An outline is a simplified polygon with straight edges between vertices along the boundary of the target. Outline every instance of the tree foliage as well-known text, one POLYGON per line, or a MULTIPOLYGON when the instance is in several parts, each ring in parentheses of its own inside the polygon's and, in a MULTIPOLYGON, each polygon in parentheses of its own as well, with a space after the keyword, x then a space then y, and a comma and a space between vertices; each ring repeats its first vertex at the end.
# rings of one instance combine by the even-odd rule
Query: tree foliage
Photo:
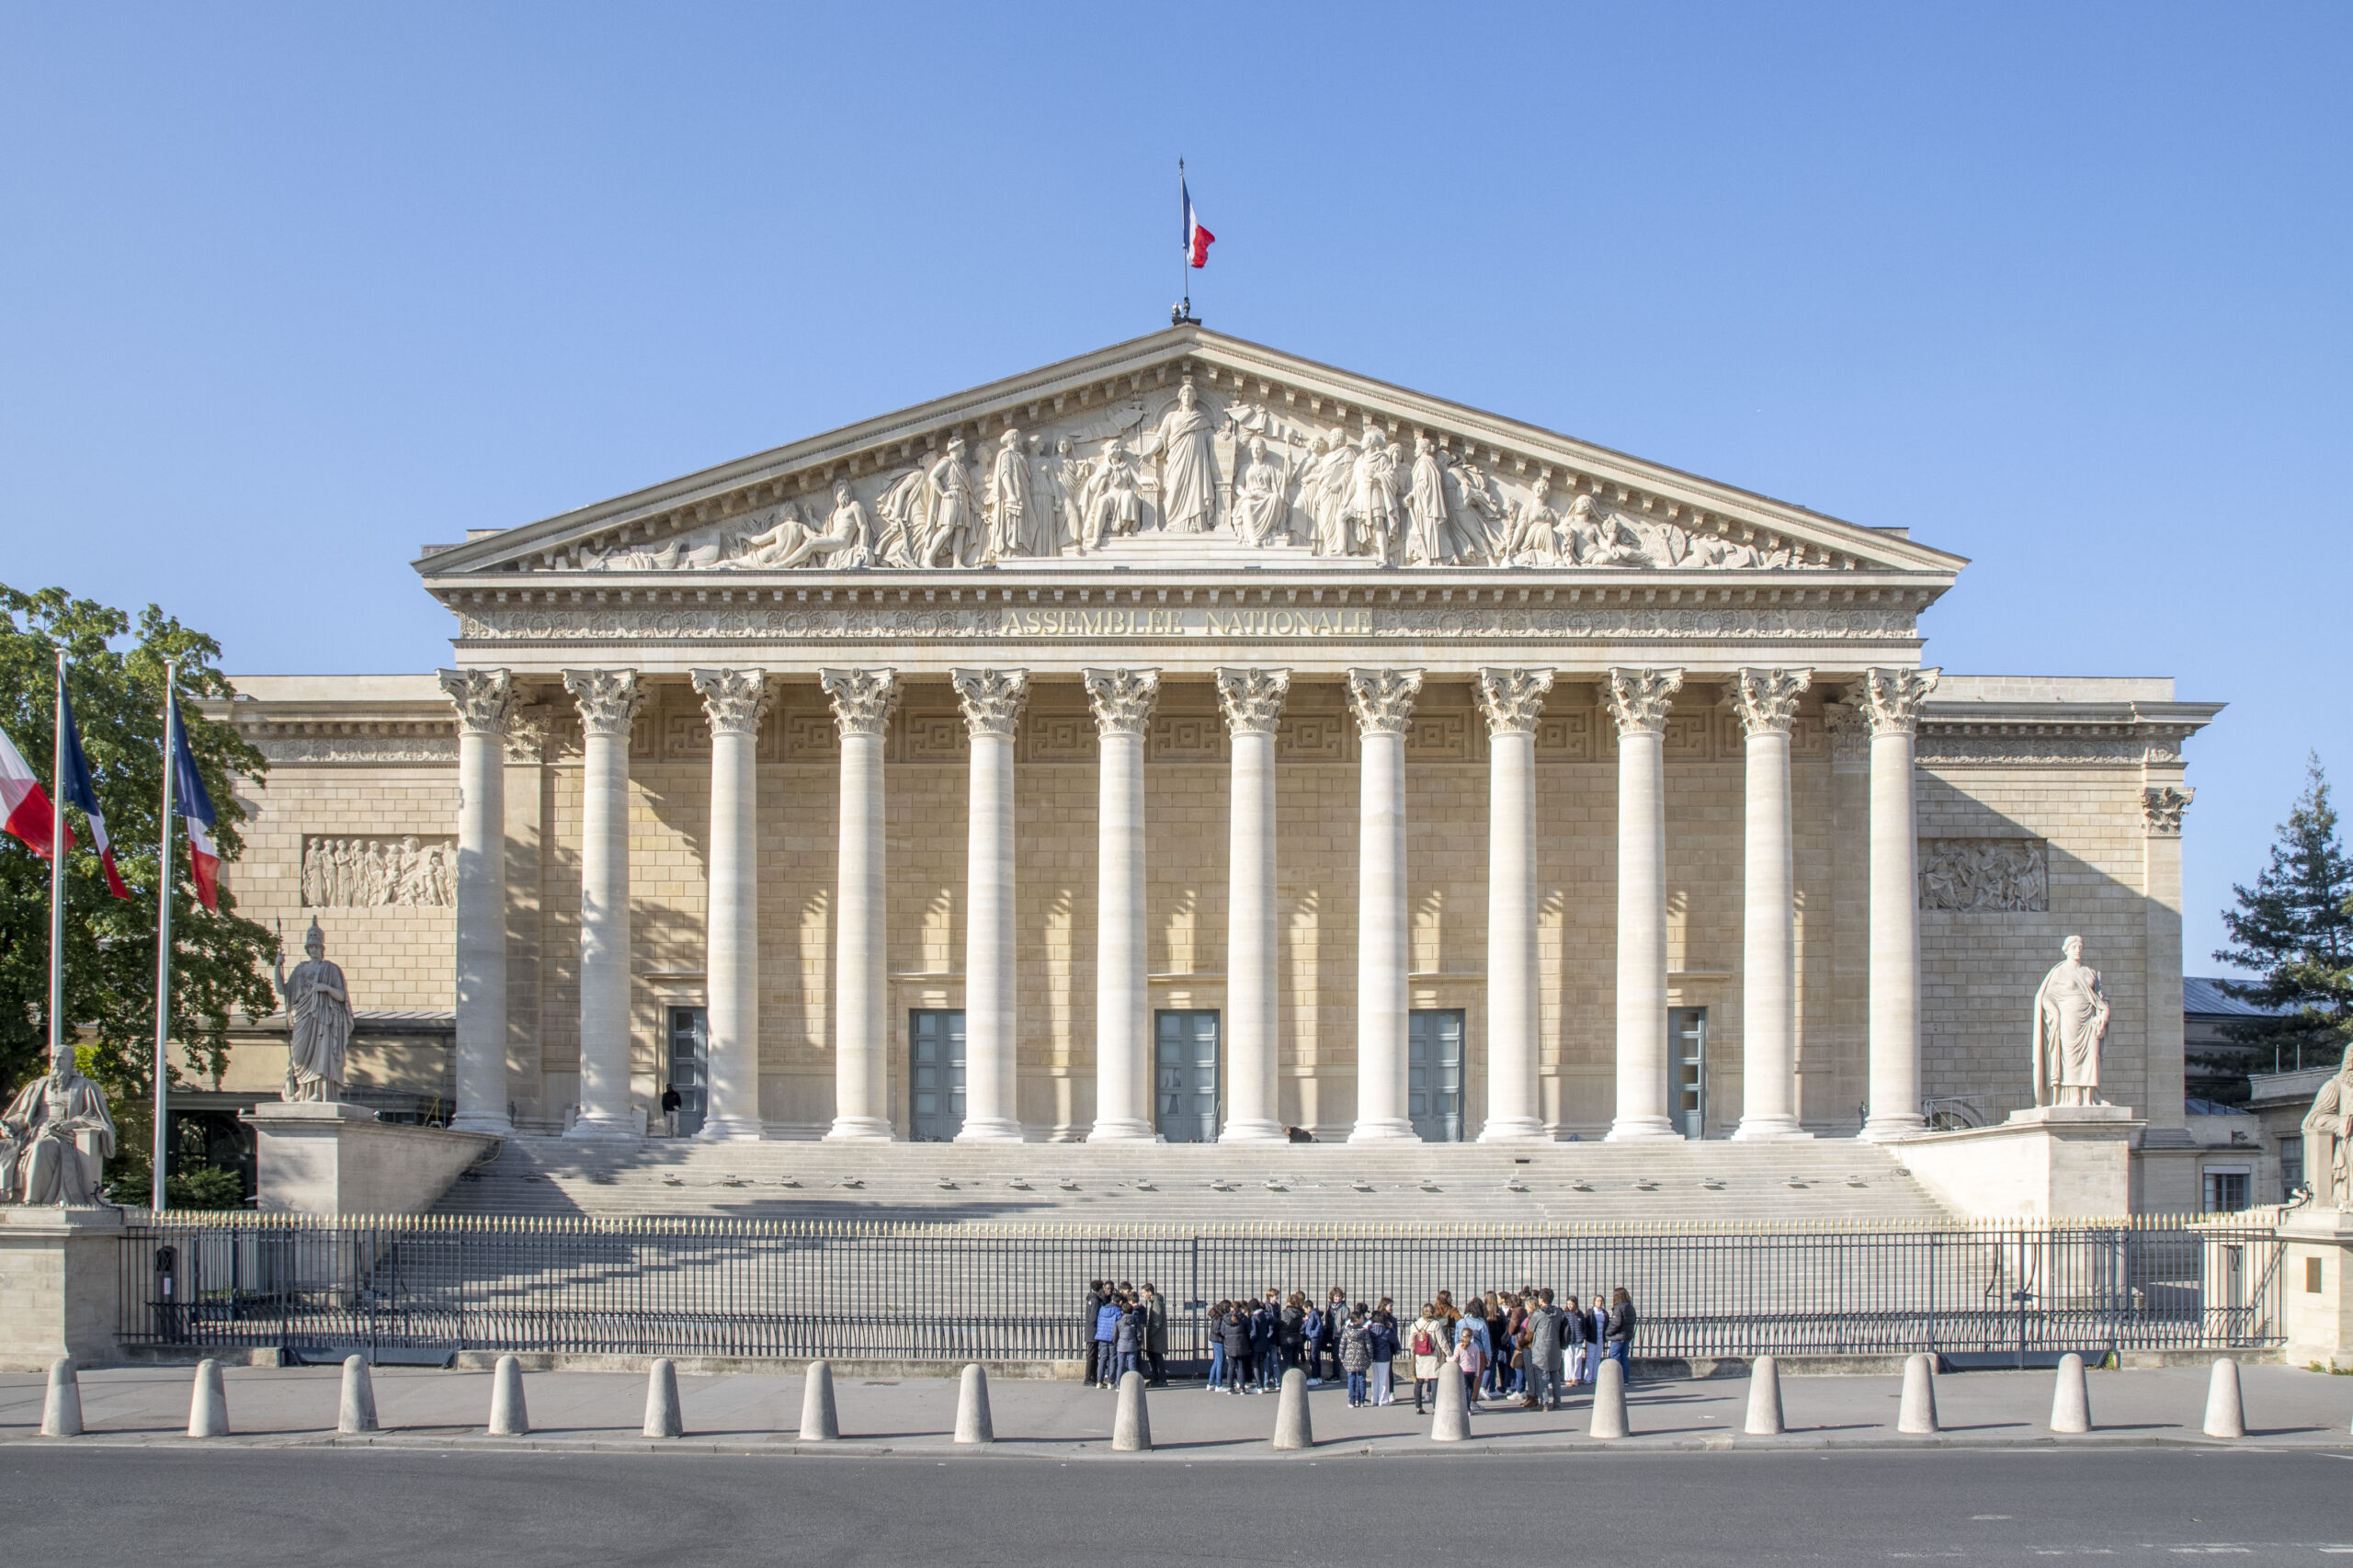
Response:
POLYGON ((2306 786, 2278 831, 2269 863, 2251 887, 2234 885, 2237 907, 2222 912, 2233 946, 2215 952, 2215 959, 2260 977, 2252 981, 2223 981, 2220 986, 2228 995, 2279 1012, 2278 1016, 2233 1022, 2224 1033, 2242 1043, 2300 1051, 2307 1066, 2336 1062, 2353 1030, 2353 867, 2337 838, 2338 821, 2317 756, 2309 760, 2306 786))
MULTIPOLYGON (((76 848, 67 858, 64 1019, 85 1072, 104 1085, 121 1114, 152 1095, 165 660, 176 658, 181 718, 219 820, 213 833, 224 862, 239 857, 244 812, 232 778, 260 778, 266 760, 228 725, 203 718, 196 699, 234 697, 218 665, 219 643, 149 606, 133 624, 124 612, 51 588, 28 593, 0 585, 0 724, 50 788, 57 649, 64 649, 76 722, 130 900, 110 897, 82 813, 68 809, 76 848)), ((184 832, 175 834, 172 866, 174 961, 172 1034, 211 1075, 225 1062, 231 1013, 267 1014, 276 1006, 267 969, 278 949, 271 931, 234 914, 234 896, 223 886, 219 914, 207 913, 194 897, 184 832)), ((0 1086, 10 1090, 47 1065, 50 865, 11 835, 0 835, 0 1086)), ((143 1112, 121 1119, 144 1125, 143 1112)))

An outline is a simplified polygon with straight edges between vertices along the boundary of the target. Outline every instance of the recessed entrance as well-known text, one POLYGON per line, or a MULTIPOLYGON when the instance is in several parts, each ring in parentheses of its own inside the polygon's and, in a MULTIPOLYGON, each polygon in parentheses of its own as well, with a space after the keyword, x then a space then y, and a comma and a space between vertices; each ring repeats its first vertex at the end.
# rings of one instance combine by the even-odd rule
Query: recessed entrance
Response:
POLYGON ((1415 1131, 1426 1142, 1458 1142, 1463 1139, 1463 1050, 1466 1013, 1458 1009, 1413 1010, 1409 1023, 1409 1116, 1415 1131))
POLYGON ((962 1010, 918 1009, 910 1012, 910 1139, 918 1142, 951 1141, 961 1131, 965 1113, 965 1015, 962 1010))
POLYGON ((674 1007, 669 1010, 667 1083, 677 1091, 680 1098, 676 1132, 680 1136, 692 1136, 702 1129, 707 1110, 708 1027, 705 1008, 674 1007))
POLYGON ((1670 1008, 1668 1012, 1668 1114, 1676 1131, 1689 1140, 1706 1139, 1706 1073, 1707 1008, 1670 1008))
POLYGON ((1214 1010, 1160 1010, 1155 1013, 1154 1080, 1155 1131, 1168 1142, 1215 1142, 1218 1130, 1220 1014, 1214 1010))

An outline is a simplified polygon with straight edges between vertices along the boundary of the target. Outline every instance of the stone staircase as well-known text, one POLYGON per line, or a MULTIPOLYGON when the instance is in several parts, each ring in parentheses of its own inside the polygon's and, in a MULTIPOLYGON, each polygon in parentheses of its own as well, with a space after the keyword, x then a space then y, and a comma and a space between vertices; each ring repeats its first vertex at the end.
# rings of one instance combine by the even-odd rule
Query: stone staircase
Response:
POLYGON ((1841 1139, 1780 1143, 1556 1143, 1519 1149, 1475 1144, 1373 1146, 835 1144, 805 1142, 711 1142, 668 1139, 613 1146, 521 1135, 506 1141, 495 1160, 464 1175, 438 1202, 440 1213, 559 1216, 710 1216, 766 1220, 1122 1226, 1404 1225, 1483 1227, 1569 1223, 1876 1221, 1914 1221, 1951 1219, 1884 1146, 1841 1139))

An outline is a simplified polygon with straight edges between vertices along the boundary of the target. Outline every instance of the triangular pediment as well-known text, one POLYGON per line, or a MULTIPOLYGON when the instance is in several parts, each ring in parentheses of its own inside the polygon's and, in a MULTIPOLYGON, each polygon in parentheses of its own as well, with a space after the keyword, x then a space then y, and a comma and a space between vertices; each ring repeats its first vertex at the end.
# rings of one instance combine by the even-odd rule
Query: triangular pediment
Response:
POLYGON ((1623 578, 1629 574, 1886 574, 1948 584, 1965 562, 1892 531, 1863 527, 1540 429, 1187 324, 554 517, 429 551, 415 565, 436 585, 511 574, 750 577, 888 572, 925 574, 980 568, 1056 574, 1127 568, 1176 573, 1255 567, 1308 574, 1400 570, 1623 578))

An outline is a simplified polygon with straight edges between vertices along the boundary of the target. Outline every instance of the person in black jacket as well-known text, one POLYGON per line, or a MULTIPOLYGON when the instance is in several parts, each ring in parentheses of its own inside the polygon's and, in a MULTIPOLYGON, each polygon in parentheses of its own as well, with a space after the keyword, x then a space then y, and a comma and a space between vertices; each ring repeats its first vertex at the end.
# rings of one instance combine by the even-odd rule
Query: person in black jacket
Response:
POLYGON ((1082 1309, 1082 1383, 1097 1382, 1102 1369, 1097 1363, 1096 1331, 1099 1312, 1108 1300, 1105 1281, 1098 1280, 1088 1283, 1082 1309))
POLYGON ((1622 1372, 1631 1377, 1630 1358, 1631 1342, 1637 1325, 1637 1315, 1629 1291, 1622 1285, 1613 1290, 1607 1319, 1607 1355, 1620 1363, 1622 1372))
POLYGON ((1218 1329, 1223 1349, 1226 1381, 1225 1392, 1235 1396, 1245 1393, 1251 1380, 1253 1351, 1252 1314, 1246 1302, 1231 1303, 1220 1321, 1218 1329))
POLYGON ((1294 1291, 1282 1304, 1278 1320, 1277 1339, 1279 1364, 1276 1381, 1279 1383, 1281 1373, 1302 1366, 1306 1339, 1307 1303, 1303 1293, 1294 1291))

